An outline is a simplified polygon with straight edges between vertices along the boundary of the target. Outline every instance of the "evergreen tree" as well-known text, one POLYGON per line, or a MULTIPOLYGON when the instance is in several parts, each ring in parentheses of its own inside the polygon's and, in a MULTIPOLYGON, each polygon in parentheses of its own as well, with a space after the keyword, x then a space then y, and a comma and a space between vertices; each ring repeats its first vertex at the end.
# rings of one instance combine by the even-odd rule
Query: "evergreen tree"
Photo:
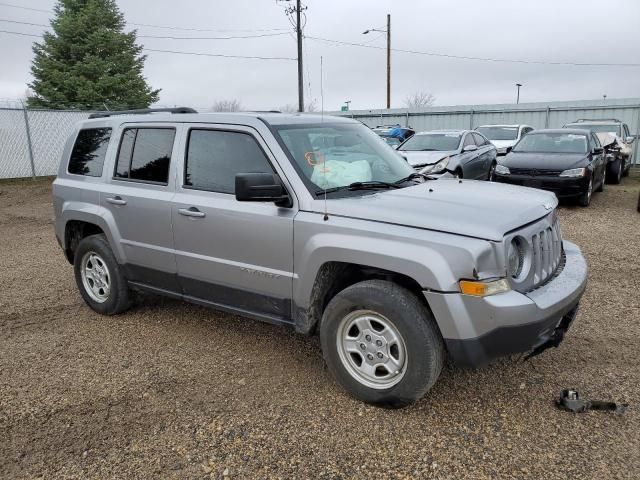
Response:
POLYGON ((141 55, 142 47, 136 44, 136 32, 124 33, 125 21, 114 0, 58 0, 55 10, 55 16, 51 23, 53 33, 45 33, 43 43, 34 43, 33 50, 35 55, 31 69, 34 80, 29 86, 35 94, 27 99, 30 107, 97 109, 106 106, 110 109, 144 108, 157 101, 160 90, 153 90, 147 83, 142 73, 146 55, 141 55))

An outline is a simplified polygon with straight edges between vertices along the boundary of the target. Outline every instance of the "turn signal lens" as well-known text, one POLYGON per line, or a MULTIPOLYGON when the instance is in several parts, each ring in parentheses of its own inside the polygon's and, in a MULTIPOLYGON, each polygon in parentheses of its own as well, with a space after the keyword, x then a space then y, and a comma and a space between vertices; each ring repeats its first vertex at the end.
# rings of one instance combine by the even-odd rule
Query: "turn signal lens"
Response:
POLYGON ((510 287, 506 279, 498 279, 500 280, 486 281, 475 281, 461 280, 459 283, 460 289, 463 294, 482 297, 506 292, 510 290, 510 287))

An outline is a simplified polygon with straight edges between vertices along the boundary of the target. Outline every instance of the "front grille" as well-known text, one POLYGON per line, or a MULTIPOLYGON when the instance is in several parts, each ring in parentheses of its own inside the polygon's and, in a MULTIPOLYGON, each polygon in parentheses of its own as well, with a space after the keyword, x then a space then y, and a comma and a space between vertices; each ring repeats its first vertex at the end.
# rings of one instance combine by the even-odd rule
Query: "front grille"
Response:
POLYGON ((562 172, 561 170, 541 169, 516 168, 515 168, 510 168, 511 174, 518 175, 541 176, 558 176, 562 172))
POLYGON ((531 241, 533 257, 532 258, 532 268, 534 272, 532 288, 536 288, 545 283, 548 279, 554 275, 562 261, 562 238, 557 218, 552 225, 540 231, 532 236, 531 241))

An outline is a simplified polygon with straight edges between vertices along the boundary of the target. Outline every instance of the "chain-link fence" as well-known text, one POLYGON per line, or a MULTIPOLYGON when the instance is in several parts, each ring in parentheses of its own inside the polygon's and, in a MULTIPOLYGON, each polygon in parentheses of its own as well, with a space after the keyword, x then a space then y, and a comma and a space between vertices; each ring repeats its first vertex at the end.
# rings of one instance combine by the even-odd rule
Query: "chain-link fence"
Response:
POLYGON ((79 121, 88 117, 91 112, 33 110, 16 108, 0 108, 0 179, 25 177, 48 176, 56 174, 64 146, 75 124, 79 121))

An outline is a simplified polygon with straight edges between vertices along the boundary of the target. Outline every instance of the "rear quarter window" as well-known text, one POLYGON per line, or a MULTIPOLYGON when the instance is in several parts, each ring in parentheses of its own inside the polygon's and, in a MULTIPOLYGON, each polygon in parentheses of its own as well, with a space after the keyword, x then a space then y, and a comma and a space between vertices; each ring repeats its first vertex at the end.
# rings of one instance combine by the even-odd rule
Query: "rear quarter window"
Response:
POLYGON ((72 150, 68 166, 68 173, 78 175, 98 177, 102 175, 105 157, 111 134, 111 128, 95 128, 91 129, 82 129, 79 132, 72 150))
POLYGON ((142 128, 128 128, 123 131, 116 165, 115 178, 136 181, 164 184, 168 183, 169 170, 175 135, 175 129, 166 127, 160 128, 140 127, 142 128))

